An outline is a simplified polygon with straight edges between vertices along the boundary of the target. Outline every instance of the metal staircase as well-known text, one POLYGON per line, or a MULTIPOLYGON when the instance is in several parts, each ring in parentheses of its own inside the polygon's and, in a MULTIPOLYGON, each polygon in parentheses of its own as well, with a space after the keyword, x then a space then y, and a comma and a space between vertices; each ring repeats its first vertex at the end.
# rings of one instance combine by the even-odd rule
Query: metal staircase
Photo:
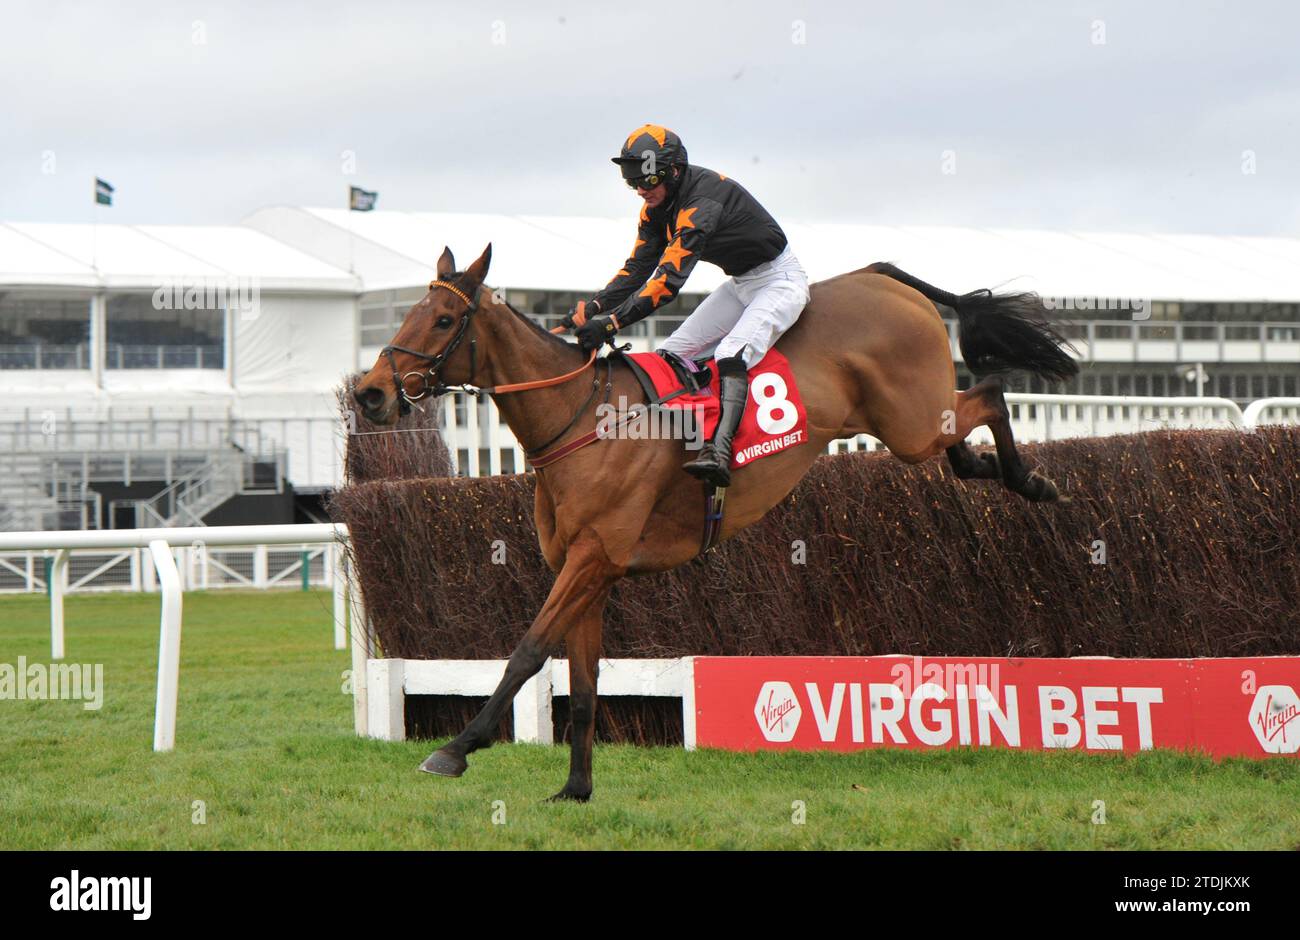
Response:
POLYGON ((247 491, 245 487, 245 471, 248 459, 243 453, 233 450, 214 454, 196 469, 176 480, 152 498, 135 503, 135 524, 137 528, 148 527, 196 526, 205 525, 204 516, 235 496, 247 491))

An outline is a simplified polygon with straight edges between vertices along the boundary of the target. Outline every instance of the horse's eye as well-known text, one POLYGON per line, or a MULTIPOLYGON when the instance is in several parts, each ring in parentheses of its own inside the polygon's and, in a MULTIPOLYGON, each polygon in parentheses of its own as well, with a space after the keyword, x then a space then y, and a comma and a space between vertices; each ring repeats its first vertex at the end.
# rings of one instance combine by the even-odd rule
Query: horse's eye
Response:
POLYGON ((436 324, 437 327, 443 329, 449 328, 452 325, 453 319, 450 315, 443 315, 437 319, 436 324))

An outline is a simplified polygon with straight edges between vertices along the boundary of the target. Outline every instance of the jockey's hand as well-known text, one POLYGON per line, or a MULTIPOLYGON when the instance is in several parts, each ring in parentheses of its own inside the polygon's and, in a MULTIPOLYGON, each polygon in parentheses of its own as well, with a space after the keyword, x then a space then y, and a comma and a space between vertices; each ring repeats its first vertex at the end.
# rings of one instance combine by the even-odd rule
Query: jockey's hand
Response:
POLYGON ((584 301, 579 301, 565 318, 561 321, 561 325, 567 329, 576 329, 589 318, 600 313, 600 304, 594 300, 584 301))
POLYGON ((611 315, 599 315, 593 317, 589 317, 583 325, 577 328, 576 333, 580 346, 585 350, 599 348, 605 341, 614 337, 617 328, 611 315))

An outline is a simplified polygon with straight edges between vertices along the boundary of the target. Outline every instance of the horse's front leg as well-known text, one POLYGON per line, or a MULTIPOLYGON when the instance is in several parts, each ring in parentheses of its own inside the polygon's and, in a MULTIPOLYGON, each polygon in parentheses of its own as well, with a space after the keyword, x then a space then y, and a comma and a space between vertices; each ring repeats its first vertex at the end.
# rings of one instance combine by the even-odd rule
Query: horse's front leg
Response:
POLYGON ((503 678, 483 708, 457 737, 429 756, 419 769, 444 776, 461 776, 467 767, 466 755, 492 743, 492 735, 522 685, 537 672, 571 631, 586 621, 594 608, 599 617, 611 585, 622 573, 610 562, 598 540, 594 537, 571 544, 563 567, 541 611, 509 659, 503 678))
POLYGON ((592 793, 592 758, 597 697, 597 685, 605 600, 608 594, 608 586, 566 638, 570 681, 571 760, 569 777, 563 789, 552 797, 552 801, 571 800, 586 802, 592 793))

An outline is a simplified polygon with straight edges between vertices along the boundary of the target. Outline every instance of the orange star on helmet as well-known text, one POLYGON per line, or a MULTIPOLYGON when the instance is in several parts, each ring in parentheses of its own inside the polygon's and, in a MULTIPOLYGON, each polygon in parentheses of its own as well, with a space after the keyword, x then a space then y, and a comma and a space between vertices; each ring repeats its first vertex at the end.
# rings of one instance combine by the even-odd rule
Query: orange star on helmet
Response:
POLYGON ((666 286, 667 273, 650 280, 639 296, 652 298, 652 307, 657 307, 660 302, 667 296, 672 295, 672 290, 666 286))
POLYGON ((627 138, 625 144, 625 148, 631 147, 634 140, 643 134, 647 134, 653 138, 661 147, 665 144, 667 130, 659 125, 645 124, 633 131, 627 138))
POLYGON ((680 237, 675 239, 666 247, 660 260, 660 265, 665 266, 669 264, 673 265, 677 271, 681 272, 681 261, 686 257, 694 253, 682 247, 680 237))
POLYGON ((696 228, 691 218, 696 211, 698 211, 698 207, 692 207, 692 208, 680 210, 677 216, 675 224, 675 228, 679 231, 685 228, 696 228))

